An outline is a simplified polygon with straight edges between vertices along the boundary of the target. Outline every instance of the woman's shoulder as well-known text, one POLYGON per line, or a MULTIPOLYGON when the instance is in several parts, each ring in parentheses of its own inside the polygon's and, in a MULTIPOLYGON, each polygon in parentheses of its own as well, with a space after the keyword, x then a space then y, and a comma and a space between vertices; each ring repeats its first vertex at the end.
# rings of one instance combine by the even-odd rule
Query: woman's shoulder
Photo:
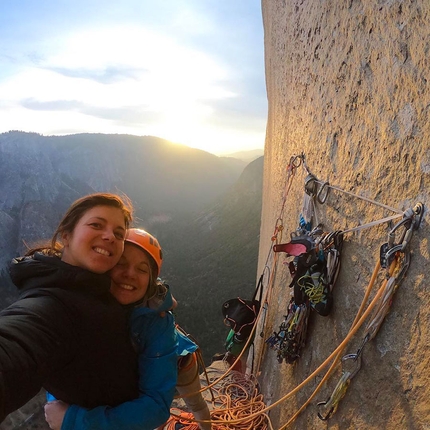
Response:
POLYGON ((173 332, 175 329, 175 321, 173 315, 169 312, 161 314, 158 311, 152 310, 146 307, 138 307, 133 310, 131 317, 131 329, 134 334, 142 334, 147 335, 152 334, 156 335, 159 333, 173 332))
POLYGON ((175 328, 175 323, 173 315, 168 311, 163 317, 157 312, 148 308, 135 308, 132 314, 131 321, 131 331, 133 342, 137 345, 139 352, 146 351, 151 351, 159 349, 165 349, 176 348, 177 344, 177 336, 175 328))
POLYGON ((12 281, 21 293, 32 292, 36 290, 45 289, 73 290, 75 292, 81 291, 86 294, 97 295, 107 295, 110 287, 110 279, 108 275, 92 273, 87 270, 66 263, 56 256, 50 256, 40 253, 36 253, 31 256, 17 258, 13 259, 10 265, 9 270, 12 281))

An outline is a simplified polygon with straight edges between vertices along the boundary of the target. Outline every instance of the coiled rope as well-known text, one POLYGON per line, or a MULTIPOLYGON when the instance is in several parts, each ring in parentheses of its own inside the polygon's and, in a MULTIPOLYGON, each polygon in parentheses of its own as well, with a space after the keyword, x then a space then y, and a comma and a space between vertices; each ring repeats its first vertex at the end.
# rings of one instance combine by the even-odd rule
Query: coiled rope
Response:
MULTIPOLYGON (((212 403, 211 420, 213 430, 228 430, 232 429, 243 430, 274 430, 267 413, 259 413, 264 410, 265 406, 263 399, 263 395, 258 393, 258 384, 255 378, 247 377, 241 373, 233 370, 229 372, 229 376, 222 381, 217 382, 214 388, 215 393, 215 398, 212 403)), ((177 423, 181 424, 181 429, 188 430, 198 430, 199 428, 197 423, 206 421, 195 420, 192 414, 173 407, 171 410, 171 416, 164 430, 174 430, 177 423)))

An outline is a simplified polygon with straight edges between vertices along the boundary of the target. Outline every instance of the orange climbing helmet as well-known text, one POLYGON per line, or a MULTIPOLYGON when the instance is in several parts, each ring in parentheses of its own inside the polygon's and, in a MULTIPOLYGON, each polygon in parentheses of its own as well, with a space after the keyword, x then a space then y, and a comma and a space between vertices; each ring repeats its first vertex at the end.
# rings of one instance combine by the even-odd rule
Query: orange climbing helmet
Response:
POLYGON ((156 276, 158 276, 160 272, 162 264, 162 259, 163 259, 161 247, 158 241, 154 236, 142 229, 136 228, 132 228, 127 231, 127 235, 125 241, 136 245, 141 248, 145 251, 152 257, 155 262, 157 268, 157 272, 156 276))

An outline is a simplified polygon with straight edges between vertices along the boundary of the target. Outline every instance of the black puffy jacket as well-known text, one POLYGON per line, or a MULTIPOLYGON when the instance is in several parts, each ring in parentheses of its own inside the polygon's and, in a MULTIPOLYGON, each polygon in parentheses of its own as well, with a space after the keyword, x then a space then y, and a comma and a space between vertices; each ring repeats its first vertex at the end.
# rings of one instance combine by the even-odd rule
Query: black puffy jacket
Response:
POLYGON ((58 258, 37 253, 33 256, 13 260, 10 270, 12 280, 21 292, 19 299, 0 313, 0 422, 11 412, 17 409, 34 396, 42 386, 52 393, 58 399, 89 408, 101 405, 115 405, 138 397, 137 355, 131 345, 128 326, 129 315, 109 293, 110 280, 107 275, 98 275, 63 262, 58 258))

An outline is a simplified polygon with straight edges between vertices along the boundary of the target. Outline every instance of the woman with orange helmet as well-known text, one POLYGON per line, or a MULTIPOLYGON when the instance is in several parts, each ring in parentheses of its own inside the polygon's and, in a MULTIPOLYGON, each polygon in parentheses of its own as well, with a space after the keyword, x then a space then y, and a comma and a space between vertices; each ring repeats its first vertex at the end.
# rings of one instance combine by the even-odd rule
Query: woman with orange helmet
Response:
MULTIPOLYGON (((201 393, 199 393, 201 387, 199 375, 199 367, 195 352, 199 347, 180 331, 177 331, 178 341, 178 379, 176 388, 180 395, 184 395, 192 393, 197 393, 192 396, 184 397, 185 402, 197 420, 210 421, 210 414, 208 406, 201 393)), ((150 286, 145 296, 147 302, 145 305, 157 310, 159 312, 163 312, 172 308, 176 303, 169 290, 167 285, 158 279, 153 279, 159 276, 161 269, 163 258, 162 251, 157 239, 146 231, 141 229, 133 228, 128 231, 126 239, 126 243, 133 244, 147 252, 151 258, 153 277, 149 283, 150 286)), ((131 290, 124 290, 113 281, 111 291, 115 298, 122 304, 130 304, 133 296, 138 300, 138 294, 131 290)), ((199 423, 201 429, 206 430, 210 430, 212 425, 208 422, 199 423)))

